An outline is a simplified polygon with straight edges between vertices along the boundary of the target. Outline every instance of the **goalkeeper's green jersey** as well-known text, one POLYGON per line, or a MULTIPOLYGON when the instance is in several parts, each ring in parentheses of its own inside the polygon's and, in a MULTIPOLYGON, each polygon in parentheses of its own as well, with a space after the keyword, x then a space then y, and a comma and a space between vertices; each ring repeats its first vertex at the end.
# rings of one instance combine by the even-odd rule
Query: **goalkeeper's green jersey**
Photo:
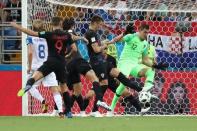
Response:
POLYGON ((132 62, 137 64, 140 63, 143 55, 145 56, 148 55, 148 42, 146 40, 142 41, 140 39, 138 35, 139 34, 129 34, 123 37, 123 42, 124 40, 125 44, 124 48, 120 57, 120 61, 126 61, 124 60, 132 61, 132 62))
POLYGON ((112 44, 110 45, 108 45, 107 50, 107 54, 110 54, 108 55, 113 56, 117 61, 117 52, 116 45, 112 44))

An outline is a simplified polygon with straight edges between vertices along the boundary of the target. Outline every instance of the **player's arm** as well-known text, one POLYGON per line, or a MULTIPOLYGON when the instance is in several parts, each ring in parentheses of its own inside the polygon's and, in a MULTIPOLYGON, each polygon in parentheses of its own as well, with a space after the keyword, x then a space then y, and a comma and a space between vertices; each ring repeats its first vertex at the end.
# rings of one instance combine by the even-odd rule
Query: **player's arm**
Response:
POLYGON ((33 43, 31 39, 31 38, 28 37, 27 39, 27 43, 28 55, 28 68, 27 73, 30 73, 32 69, 32 65, 33 53, 33 49, 32 45, 33 43))
POLYGON ((90 34, 86 36, 86 39, 90 42, 87 44, 91 44, 91 46, 95 53, 97 53, 102 52, 106 47, 107 49, 107 45, 106 44, 102 44, 102 46, 99 46, 99 43, 97 42, 98 40, 97 41, 96 37, 97 39, 96 34, 90 34))
POLYGON ((84 37, 79 36, 75 35, 72 34, 72 38, 74 41, 81 40, 85 41, 86 43, 87 44, 88 44, 88 40, 84 37))
POLYGON ((11 22, 10 25, 12 26, 18 30, 19 30, 24 33, 31 36, 35 36, 38 37, 38 32, 36 32, 32 30, 25 28, 20 25, 15 23, 16 22, 11 22))

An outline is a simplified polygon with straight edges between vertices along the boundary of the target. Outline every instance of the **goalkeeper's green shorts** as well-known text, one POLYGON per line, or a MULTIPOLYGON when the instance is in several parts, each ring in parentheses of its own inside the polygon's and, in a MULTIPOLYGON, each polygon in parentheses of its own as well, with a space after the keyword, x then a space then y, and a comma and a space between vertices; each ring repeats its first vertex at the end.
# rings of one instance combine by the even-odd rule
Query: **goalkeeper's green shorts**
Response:
POLYGON ((138 77, 138 75, 141 70, 145 68, 151 68, 143 64, 138 64, 137 62, 137 64, 131 61, 119 61, 118 65, 118 69, 125 75, 128 77, 130 75, 134 77, 138 77))

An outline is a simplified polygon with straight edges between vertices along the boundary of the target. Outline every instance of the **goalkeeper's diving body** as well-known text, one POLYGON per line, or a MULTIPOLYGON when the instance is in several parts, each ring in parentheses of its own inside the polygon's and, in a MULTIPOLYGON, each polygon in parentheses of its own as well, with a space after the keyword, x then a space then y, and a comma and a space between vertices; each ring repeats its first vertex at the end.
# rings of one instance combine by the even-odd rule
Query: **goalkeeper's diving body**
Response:
MULTIPOLYGON (((118 68, 122 73, 128 77, 130 75, 134 77, 144 77, 146 78, 144 86, 141 92, 149 92, 150 90, 153 86, 153 84, 155 72, 153 68, 159 69, 163 69, 163 64, 159 64, 157 65, 156 63, 149 59, 148 53, 149 45, 147 41, 147 37, 149 30, 149 26, 146 24, 142 24, 139 28, 139 32, 134 34, 128 34, 124 36, 123 34, 117 37, 108 44, 116 42, 114 41, 119 41, 121 38, 125 43, 125 45, 119 60, 118 64, 118 68)), ((112 101, 111 108, 112 112, 113 111, 119 98, 123 92, 125 88, 126 87, 122 84, 120 84, 116 91, 116 93, 112 101)))

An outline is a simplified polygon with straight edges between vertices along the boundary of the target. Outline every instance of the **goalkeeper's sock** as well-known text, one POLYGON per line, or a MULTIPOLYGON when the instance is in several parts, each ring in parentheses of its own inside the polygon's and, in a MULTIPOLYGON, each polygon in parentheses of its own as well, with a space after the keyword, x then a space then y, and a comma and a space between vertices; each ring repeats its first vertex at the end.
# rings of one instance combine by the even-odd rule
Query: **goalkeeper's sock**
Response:
POLYGON ((25 91, 26 92, 31 89, 34 83, 35 83, 35 79, 33 78, 31 78, 27 81, 26 86, 24 89, 25 91))
POLYGON ((104 101, 103 100, 102 96, 103 98, 102 91, 102 90, 100 86, 99 82, 93 82, 92 85, 93 85, 93 89, 96 95, 96 99, 100 101, 104 101))
POLYGON ((59 112, 63 112, 63 109, 62 104, 63 106, 62 98, 59 92, 54 92, 56 93, 53 93, 54 100, 56 104, 57 108, 59 112))
POLYGON ((70 96, 68 92, 64 92, 63 94, 63 98, 66 110, 65 109, 65 113, 71 112, 71 100, 70 96))
POLYGON ((135 96, 130 95, 130 96, 124 98, 125 103, 127 101, 136 108, 136 110, 140 112, 141 110, 141 108, 139 100, 134 97, 135 96))
POLYGON ((33 97, 40 101, 41 103, 45 100, 44 99, 38 90, 34 85, 29 91, 29 92, 31 95, 33 97))
POLYGON ((84 107, 83 109, 84 105, 84 103, 82 95, 80 94, 81 95, 77 96, 74 95, 77 102, 79 106, 81 111, 83 111, 84 107))
POLYGON ((155 70, 154 70, 150 68, 149 68, 145 74, 146 80, 145 79, 145 84, 143 90, 144 91, 148 91, 155 85, 153 83, 155 74, 155 70))
POLYGON ((122 84, 120 84, 118 88, 117 87, 116 92, 112 101, 111 108, 112 112, 113 111, 116 105, 119 98, 123 92, 125 88, 126 87, 122 84))
POLYGON ((127 78, 126 77, 125 75, 120 72, 117 78, 120 82, 126 86, 139 92, 140 91, 143 89, 136 84, 137 83, 132 82, 130 82, 132 81, 127 78))

